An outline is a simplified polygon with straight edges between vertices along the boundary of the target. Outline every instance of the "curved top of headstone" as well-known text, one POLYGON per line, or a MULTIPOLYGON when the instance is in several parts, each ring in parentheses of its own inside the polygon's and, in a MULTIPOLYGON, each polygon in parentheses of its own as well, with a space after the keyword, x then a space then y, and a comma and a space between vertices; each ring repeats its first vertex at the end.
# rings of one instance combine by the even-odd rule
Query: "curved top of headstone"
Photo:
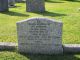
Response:
POLYGON ((31 18, 18 22, 17 23, 17 28, 18 38, 18 42, 19 46, 18 44, 19 52, 29 53, 33 53, 48 54, 58 54, 63 52, 62 43, 62 26, 63 26, 62 22, 56 21, 54 20, 56 19, 51 19, 42 17, 38 18, 37 16, 37 18, 33 17, 35 18, 31 18))
POLYGON ((16 23, 21 23, 31 21, 41 20, 39 21, 43 20, 41 21, 47 21, 53 23, 54 22, 59 23, 63 23, 61 21, 57 21, 54 19, 47 18, 43 17, 31 17, 33 18, 24 19, 26 20, 19 21, 16 23))

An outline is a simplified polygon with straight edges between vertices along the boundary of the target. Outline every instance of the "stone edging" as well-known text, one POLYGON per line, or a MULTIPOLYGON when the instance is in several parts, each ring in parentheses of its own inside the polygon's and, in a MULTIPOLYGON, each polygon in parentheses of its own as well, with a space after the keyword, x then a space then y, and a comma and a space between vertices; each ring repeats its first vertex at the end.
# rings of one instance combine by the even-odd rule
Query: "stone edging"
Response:
POLYGON ((0 42, 0 50, 12 50, 16 49, 17 45, 17 43, 7 42, 0 42))
POLYGON ((64 43, 63 48, 64 53, 79 53, 80 51, 80 44, 65 44, 64 43))
MULTIPOLYGON (((66 53, 79 53, 80 51, 80 44, 64 44, 63 47, 63 52, 66 53)), ((13 50, 18 46, 17 43, 7 42, 0 42, 0 50, 13 50)))

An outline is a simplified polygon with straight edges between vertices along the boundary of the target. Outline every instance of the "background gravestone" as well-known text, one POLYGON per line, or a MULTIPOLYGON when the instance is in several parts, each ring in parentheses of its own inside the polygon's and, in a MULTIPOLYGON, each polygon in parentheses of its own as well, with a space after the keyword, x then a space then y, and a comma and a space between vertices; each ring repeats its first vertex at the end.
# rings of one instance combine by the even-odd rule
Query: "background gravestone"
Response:
POLYGON ((8 11, 8 0, 0 0, 0 11, 8 11))
POLYGON ((15 0, 8 0, 8 7, 15 7, 15 0))
POLYGON ((17 2, 22 2, 24 0, 14 0, 17 2))
POLYGON ((29 12, 44 12, 45 10, 45 4, 44 0, 26 0, 26 10, 29 12))
POLYGON ((19 52, 29 53, 33 53, 46 54, 59 54, 63 52, 62 43, 62 22, 58 22, 53 19, 43 18, 30 18, 32 19, 28 19, 23 21, 17 22, 17 26, 18 38, 18 48, 19 52))

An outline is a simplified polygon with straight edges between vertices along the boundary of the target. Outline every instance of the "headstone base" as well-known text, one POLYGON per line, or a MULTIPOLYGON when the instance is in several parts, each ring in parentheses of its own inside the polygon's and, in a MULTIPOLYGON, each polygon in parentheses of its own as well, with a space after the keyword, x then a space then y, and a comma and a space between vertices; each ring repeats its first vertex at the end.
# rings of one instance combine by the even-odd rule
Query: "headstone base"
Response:
POLYGON ((30 50, 28 46, 25 50, 23 46, 18 46, 18 50, 20 53, 24 53, 37 54, 51 54, 49 55, 54 54, 63 54, 63 49, 62 47, 63 46, 59 47, 59 49, 53 49, 49 48, 45 47, 48 48, 43 50, 39 48, 34 48, 33 49, 31 48, 30 50), (27 50, 27 48, 28 48, 28 49, 27 50))

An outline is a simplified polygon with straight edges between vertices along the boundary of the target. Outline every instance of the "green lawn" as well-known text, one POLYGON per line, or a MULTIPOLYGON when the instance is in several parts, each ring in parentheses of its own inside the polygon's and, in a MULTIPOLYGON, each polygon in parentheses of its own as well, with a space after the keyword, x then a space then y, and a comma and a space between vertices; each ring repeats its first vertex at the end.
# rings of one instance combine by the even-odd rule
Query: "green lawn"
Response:
POLYGON ((4 51, 5 52, 0 52, 0 60, 80 60, 80 54, 70 54, 56 55, 41 55, 37 54, 39 55, 35 54, 37 55, 29 54, 20 54, 16 52, 12 52, 4 51))
MULTIPOLYGON (((45 3, 46 8, 46 12, 42 13, 32 13, 24 11, 27 9, 25 8, 25 3, 17 3, 15 8, 10 8, 10 11, 8 12, 0 12, 0 41, 7 42, 17 42, 16 22, 19 21, 29 18, 38 16, 39 17, 46 17, 51 18, 62 21, 64 25, 63 28, 63 43, 78 43, 76 44, 80 43, 80 9, 79 11, 80 6, 80 2, 63 1, 49 1, 45 3)), ((26 55, 20 54, 16 51, 11 51, 13 52, 7 51, 2 51, 4 52, 0 52, 0 60, 80 60, 80 54, 70 54, 56 55, 57 56, 53 55, 32 55, 28 54, 26 55)))
POLYGON ((0 13, 0 41, 11 42, 17 42, 16 26, 16 22, 19 21, 29 18, 34 17, 46 17, 62 21, 64 25, 63 28, 63 40, 62 38, 64 44, 65 43, 80 43, 80 9, 79 11, 80 6, 80 2, 76 2, 64 1, 49 1, 45 3, 46 8, 46 12, 42 13, 34 13, 26 12, 26 7, 25 3, 17 3, 15 8, 10 8, 9 10, 11 11, 7 12, 4 12, 0 13))
POLYGON ((9 10, 11 11, 7 12, 4 12, 0 13, 0 41, 11 42, 17 42, 16 26, 16 22, 19 21, 29 18, 34 17, 46 17, 62 21, 64 25, 63 26, 63 43, 80 43, 80 9, 79 11, 80 6, 80 2, 76 2, 64 1, 49 1, 45 3, 46 11, 47 12, 41 13, 34 13, 26 12, 26 7, 25 3, 17 3, 15 8, 10 8, 9 10))

